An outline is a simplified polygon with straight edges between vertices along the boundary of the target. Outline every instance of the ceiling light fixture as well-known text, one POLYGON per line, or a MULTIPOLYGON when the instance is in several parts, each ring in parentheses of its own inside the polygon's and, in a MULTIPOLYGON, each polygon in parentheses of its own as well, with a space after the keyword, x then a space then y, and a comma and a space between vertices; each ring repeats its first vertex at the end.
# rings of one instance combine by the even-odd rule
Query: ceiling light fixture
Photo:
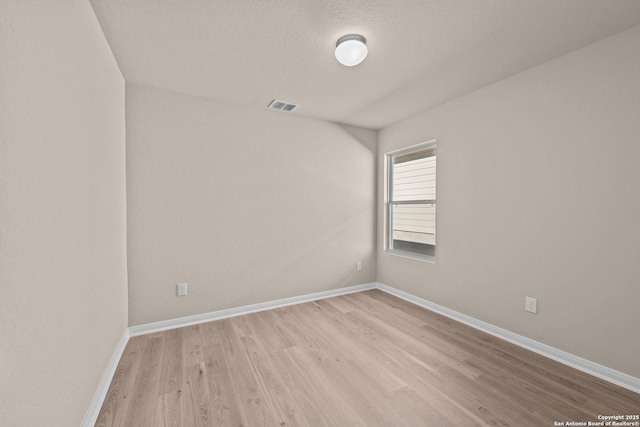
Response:
POLYGON ((335 54, 336 58, 342 65, 349 66, 354 66, 359 64, 366 58, 368 51, 366 44, 366 39, 362 35, 354 34, 349 34, 341 37, 337 40, 335 54))

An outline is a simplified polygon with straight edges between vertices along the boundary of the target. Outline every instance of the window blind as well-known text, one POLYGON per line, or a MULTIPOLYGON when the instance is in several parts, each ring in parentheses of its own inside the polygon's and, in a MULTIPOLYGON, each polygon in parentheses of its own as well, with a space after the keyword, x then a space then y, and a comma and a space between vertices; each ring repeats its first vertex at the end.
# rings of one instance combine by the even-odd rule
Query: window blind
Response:
POLYGON ((435 246, 436 236, 436 162, 435 147, 428 148, 392 157, 392 162, 390 186, 390 208, 392 248, 401 248, 425 254, 431 254, 433 250, 426 250, 419 248, 423 245, 435 246))

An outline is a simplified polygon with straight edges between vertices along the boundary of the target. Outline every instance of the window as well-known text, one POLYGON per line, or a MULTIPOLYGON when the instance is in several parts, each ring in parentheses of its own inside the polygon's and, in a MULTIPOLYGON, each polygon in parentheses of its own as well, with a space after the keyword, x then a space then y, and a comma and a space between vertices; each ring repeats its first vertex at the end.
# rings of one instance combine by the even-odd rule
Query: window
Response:
POLYGON ((436 143, 432 141, 387 154, 387 204, 386 208, 387 216, 387 251, 424 259, 435 260, 436 231, 436 143))

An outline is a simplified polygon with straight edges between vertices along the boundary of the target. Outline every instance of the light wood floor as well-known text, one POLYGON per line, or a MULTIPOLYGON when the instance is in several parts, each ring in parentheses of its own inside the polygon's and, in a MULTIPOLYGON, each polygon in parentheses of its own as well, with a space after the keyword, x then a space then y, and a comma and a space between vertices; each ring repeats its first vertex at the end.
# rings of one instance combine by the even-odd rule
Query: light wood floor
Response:
POLYGON ((127 345, 98 418, 97 426, 483 426, 553 426, 555 421, 597 421, 597 415, 636 414, 640 413, 640 395, 602 381, 396 298, 378 290, 373 290, 132 338, 127 345))

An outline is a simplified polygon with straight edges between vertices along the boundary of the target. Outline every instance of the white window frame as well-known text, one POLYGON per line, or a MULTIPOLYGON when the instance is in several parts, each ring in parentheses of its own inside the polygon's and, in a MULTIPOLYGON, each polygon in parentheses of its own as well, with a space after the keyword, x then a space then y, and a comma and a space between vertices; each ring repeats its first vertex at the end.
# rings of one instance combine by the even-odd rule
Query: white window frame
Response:
MULTIPOLYGON (((385 154, 386 169, 385 208, 385 252, 391 254, 424 261, 432 262, 436 261, 435 251, 437 242, 434 245, 434 255, 432 256, 393 248, 393 206, 401 204, 420 204, 431 203, 437 206, 435 199, 410 201, 409 203, 405 201, 401 202, 393 200, 393 172, 394 158, 400 156, 428 149, 437 149, 437 140, 431 140, 422 143, 391 152, 385 154)), ((437 192, 437 177, 436 179, 436 194, 437 192)), ((437 175, 437 164, 436 166, 436 177, 437 175)), ((437 208, 436 210, 436 219, 437 217, 437 208)), ((437 227, 437 218, 436 220, 436 229, 437 227)))

